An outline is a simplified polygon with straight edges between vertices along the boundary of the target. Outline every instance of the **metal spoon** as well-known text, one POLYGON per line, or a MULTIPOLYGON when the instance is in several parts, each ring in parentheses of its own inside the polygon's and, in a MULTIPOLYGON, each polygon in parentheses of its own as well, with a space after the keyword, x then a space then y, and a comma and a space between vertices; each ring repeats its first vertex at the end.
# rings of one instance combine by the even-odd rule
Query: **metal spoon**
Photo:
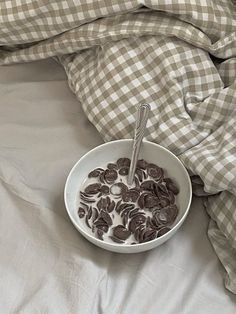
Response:
POLYGON ((129 172, 127 180, 128 185, 131 186, 133 182, 137 163, 138 157, 140 150, 140 148, 145 131, 148 118, 150 110, 150 105, 148 104, 143 104, 139 106, 137 114, 137 118, 136 122, 134 139, 133 143, 133 147, 131 161, 129 172))

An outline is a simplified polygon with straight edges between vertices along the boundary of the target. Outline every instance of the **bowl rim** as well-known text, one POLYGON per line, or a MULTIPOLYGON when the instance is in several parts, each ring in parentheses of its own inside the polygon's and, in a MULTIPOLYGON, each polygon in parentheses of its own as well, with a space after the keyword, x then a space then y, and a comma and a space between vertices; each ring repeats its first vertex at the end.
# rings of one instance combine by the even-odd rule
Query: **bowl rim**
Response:
POLYGON ((177 231, 185 219, 189 211, 191 205, 192 199, 192 189, 191 180, 189 174, 187 170, 180 159, 168 149, 156 143, 143 139, 143 142, 147 143, 148 145, 157 146, 158 148, 163 150, 174 157, 174 158, 183 170, 186 176, 189 188, 189 197, 187 206, 183 215, 176 225, 172 228, 166 233, 159 237, 147 242, 142 243, 138 243, 134 245, 130 244, 125 244, 111 243, 101 240, 90 234, 85 230, 82 229, 75 220, 70 212, 69 207, 67 201, 66 192, 67 192, 70 179, 74 170, 80 162, 86 159, 88 155, 92 153, 98 149, 101 149, 106 146, 112 143, 125 142, 132 142, 134 139, 118 139, 120 140, 115 140, 103 143, 93 148, 81 156, 70 170, 68 175, 66 181, 64 189, 64 201, 67 213, 70 219, 78 231, 89 238, 93 239, 93 243, 95 241, 99 243, 104 244, 109 247, 126 248, 138 248, 150 245, 158 240, 162 239, 168 235, 175 230, 177 231))

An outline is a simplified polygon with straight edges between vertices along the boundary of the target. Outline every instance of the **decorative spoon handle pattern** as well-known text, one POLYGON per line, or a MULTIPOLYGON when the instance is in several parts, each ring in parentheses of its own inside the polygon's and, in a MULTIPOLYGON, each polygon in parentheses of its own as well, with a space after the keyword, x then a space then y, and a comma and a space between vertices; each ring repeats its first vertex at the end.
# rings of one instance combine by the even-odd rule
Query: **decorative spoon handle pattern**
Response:
POLYGON ((127 180, 128 185, 132 185, 134 178, 137 162, 140 149, 142 141, 146 128, 146 126, 150 110, 150 105, 148 104, 142 104, 138 107, 137 116, 137 117, 135 129, 135 134, 133 143, 133 147, 131 161, 129 172, 129 174, 127 180))

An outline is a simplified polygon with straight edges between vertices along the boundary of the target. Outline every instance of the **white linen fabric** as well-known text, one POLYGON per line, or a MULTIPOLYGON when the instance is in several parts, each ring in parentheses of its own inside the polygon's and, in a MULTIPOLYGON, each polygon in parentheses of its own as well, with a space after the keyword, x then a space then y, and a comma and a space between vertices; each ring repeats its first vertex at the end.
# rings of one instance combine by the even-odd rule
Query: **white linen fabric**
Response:
POLYGON ((68 218, 63 201, 63 191, 66 178, 71 167, 84 153, 102 142, 99 134, 89 122, 67 85, 67 79, 62 70, 53 60, 29 64, 1 67, 0 72, 0 250, 0 313, 14 314, 51 313, 116 314, 120 313, 155 314, 185 314, 214 313, 234 314, 236 307, 236 297, 224 288, 221 274, 223 268, 213 250, 207 236, 208 218, 202 204, 203 198, 194 198, 188 218, 176 235, 165 244, 149 252, 133 255, 124 255, 107 252, 92 245, 79 234, 68 218))

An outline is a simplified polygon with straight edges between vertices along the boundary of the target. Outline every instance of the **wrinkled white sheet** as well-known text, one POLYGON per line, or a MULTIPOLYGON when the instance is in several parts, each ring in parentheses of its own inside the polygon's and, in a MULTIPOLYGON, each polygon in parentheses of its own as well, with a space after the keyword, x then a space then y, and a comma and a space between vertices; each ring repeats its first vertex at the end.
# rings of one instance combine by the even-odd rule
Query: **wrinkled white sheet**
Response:
POLYGON ((152 251, 135 255, 121 255, 104 251, 87 242, 76 230, 69 220, 64 206, 63 195, 64 184, 69 170, 82 154, 102 142, 97 132, 87 120, 74 96, 69 90, 63 70, 52 60, 0 68, 0 260, 0 313, 105 313, 136 313, 141 314, 146 313, 179 314, 220 313, 233 314, 236 310, 236 297, 224 288, 221 274, 222 268, 207 238, 208 218, 204 210, 200 199, 194 199, 188 218, 176 235, 164 245, 152 251))

